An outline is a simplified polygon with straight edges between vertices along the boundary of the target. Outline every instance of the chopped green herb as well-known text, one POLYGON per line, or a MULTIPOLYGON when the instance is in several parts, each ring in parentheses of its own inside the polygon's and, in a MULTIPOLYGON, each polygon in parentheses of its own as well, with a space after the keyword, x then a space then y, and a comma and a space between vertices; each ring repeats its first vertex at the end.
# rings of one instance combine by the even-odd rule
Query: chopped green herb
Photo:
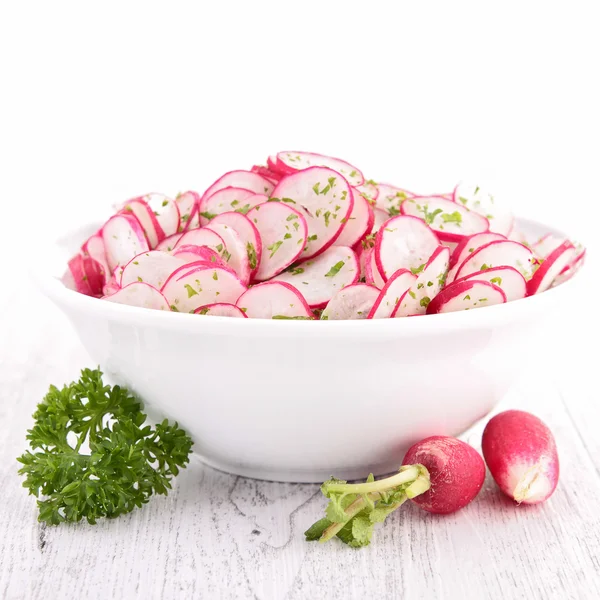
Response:
POLYGON ((502 278, 500 277, 495 277, 490 279, 490 283, 500 286, 502 285, 502 278))
POLYGON ((215 246, 218 252, 222 252, 224 248, 223 246, 224 245, 220 243, 216 246, 215 246))
POLYGON ((216 271, 214 271, 213 276, 212 275, 213 280, 218 280, 218 275, 216 271))
POLYGON ((195 295, 198 295, 198 292, 192 288, 193 287, 189 284, 185 284, 184 286, 187 291, 188 297, 189 298, 190 298, 195 295))
POLYGON ((420 283, 417 285, 417 289, 422 289, 424 287, 424 283, 420 283))
POLYGON ((139 275, 137 278, 138 282, 143 282, 143 280, 139 275))
POLYGON ((416 293, 411 290, 409 290, 408 293, 411 297, 412 299, 416 299, 416 293))
POLYGON ((205 315, 210 311, 209 307, 203 307, 205 308, 201 308, 196 314, 205 315))
POLYGON ((237 206, 239 204, 239 200, 235 199, 229 204, 233 207, 237 206))
POLYGON ((394 206, 390 206, 388 209, 388 214, 393 217, 393 216, 397 216, 401 214, 400 210, 398 207, 394 206))
POLYGON ((331 214, 331 212, 330 211, 326 211, 323 216, 324 216, 324 219, 326 227, 330 226, 329 225, 329 221, 331 214))
POLYGON ((426 263, 422 263, 419 267, 413 268, 410 269, 413 275, 417 275, 421 273, 425 267, 426 265, 426 263))
POLYGON ((457 211, 452 212, 454 213, 443 213, 442 212, 441 217, 445 224, 446 223, 455 223, 459 225, 462 223, 462 215, 457 211))
POLYGON ((298 215, 294 214, 290 214, 286 219, 287 222, 294 220, 298 218, 298 215))
POLYGON ((425 296, 420 301, 420 306, 423 307, 427 307, 431 301, 429 297, 425 296))
POLYGON ((179 312, 178 308, 174 305, 170 305, 170 307, 171 311, 175 312, 179 312))
POLYGON ((307 241, 316 241, 317 239, 317 234, 312 234, 314 235, 308 236, 307 241))
POLYGON ((355 170, 354 170, 348 175, 351 177, 355 177, 357 175, 357 171, 355 170))
POLYGON ((459 200, 462 204, 466 206, 468 203, 468 199, 461 196, 459 196, 459 200))
POLYGON ((286 233, 284 236, 284 240, 289 239, 291 239, 292 235, 290 233, 286 233))
POLYGON ((477 301, 481 302, 487 302, 488 300, 488 298, 482 298, 477 301))
POLYGON ((294 200, 290 198, 282 198, 281 201, 285 203, 296 203, 295 200, 294 200))
MULTIPOLYGON (((242 207, 235 209, 235 213, 236 212, 246 215, 244 214, 247 214, 251 208, 250 204, 247 204, 242 207)), ((259 210, 259 208, 257 205, 257 210, 259 210)))
POLYGON ((488 265, 484 263, 481 267, 480 270, 483 271, 490 269, 493 266, 491 265, 492 264, 488 265))
POLYGON ((319 195, 320 191, 319 190, 320 183, 318 181, 312 188, 313 192, 317 195, 319 195))
POLYGON ((139 262, 137 261, 133 261, 134 266, 135 265, 139 265, 139 262))
POLYGON ((254 270, 257 266, 257 257, 256 250, 254 246, 251 242, 248 242, 246 246, 247 255, 249 260, 249 265, 252 270, 254 270))
POLYGON ((301 274, 304 273, 304 269, 300 267, 298 267, 290 269, 290 274, 295 275, 301 274))
POLYGON ((169 203, 170 202, 166 199, 162 201, 162 207, 166 207, 169 203))
POLYGON ((284 242, 280 240, 275 242, 271 245, 267 246, 267 250, 271 251, 270 258, 272 258, 277 251, 281 246, 284 242))
POLYGON ((325 276, 326 277, 333 277, 342 269, 345 264, 345 262, 343 261, 339 261, 332 267, 331 268, 325 276))
POLYGON ((275 315, 271 317, 274 320, 312 320, 312 318, 307 316, 291 316, 279 315, 275 315))
POLYGON ((200 215, 205 218, 209 220, 211 220, 218 215, 208 212, 201 212, 200 215))
POLYGON ((465 295, 463 298, 463 300, 471 300, 471 299, 470 295, 465 295))

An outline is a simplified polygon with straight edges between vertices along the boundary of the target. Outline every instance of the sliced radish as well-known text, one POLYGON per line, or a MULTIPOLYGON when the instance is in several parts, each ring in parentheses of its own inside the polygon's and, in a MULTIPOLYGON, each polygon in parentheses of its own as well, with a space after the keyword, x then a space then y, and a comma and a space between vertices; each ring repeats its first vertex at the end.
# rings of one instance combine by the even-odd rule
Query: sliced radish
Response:
POLYGON ((336 241, 353 209, 353 195, 349 184, 338 172, 322 167, 311 167, 304 170, 285 177, 280 181, 273 191, 273 199, 277 199, 284 203, 290 204, 302 213, 306 220, 308 228, 308 235, 307 242, 302 254, 302 258, 309 258, 322 252, 336 241))
POLYGON ((214 316, 219 316, 237 318, 247 318, 247 315, 239 308, 235 304, 221 303, 215 303, 199 307, 193 312, 196 314, 214 316))
POLYGON ((321 318, 323 320, 351 320, 366 319, 377 299, 380 293, 378 289, 371 285, 363 283, 357 283, 345 287, 336 293, 329 302, 323 312, 321 318))
POLYGON ((416 280, 401 301, 397 305, 392 314, 393 317, 402 317, 426 314, 427 308, 430 303, 440 292, 444 286, 447 278, 450 255, 449 249, 443 246, 439 246, 433 253, 424 267, 419 273, 416 280))
POLYGON ((152 309, 170 311, 169 302, 161 292, 149 284, 140 282, 134 282, 110 295, 105 296, 101 299, 111 302, 133 306, 152 309))
POLYGON ((227 187, 219 190, 209 196, 204 196, 200 202, 199 214, 202 226, 208 224, 210 220, 219 214, 230 211, 234 211, 238 210, 246 214, 253 206, 247 199, 258 195, 251 190, 234 187, 227 187))
POLYGON ((485 217, 489 223, 489 231, 508 236, 513 226, 514 219, 511 212, 497 204, 495 198, 490 194, 476 185, 461 182, 456 187, 454 191, 454 201, 458 204, 485 217))
MULTIPOLYGON (((374 247, 366 250, 364 253, 364 275, 367 283, 374 286, 379 290, 383 289, 385 283, 377 266, 376 256, 374 247)), ((361 272, 362 274, 362 267, 361 272)))
POLYGON ((226 244, 221 236, 215 232, 207 228, 200 228, 202 229, 190 230, 183 234, 175 245, 175 250, 180 247, 189 245, 202 246, 206 246, 218 252, 220 257, 226 248, 226 244))
POLYGON ((381 227, 386 221, 390 219, 390 216, 388 212, 379 208, 375 207, 373 209, 374 219, 373 226, 370 233, 377 233, 381 227))
POLYGON ((224 241, 226 247, 222 253, 222 257, 230 268, 234 270, 240 280, 244 285, 248 285, 250 281, 250 276, 252 271, 246 246, 236 231, 231 227, 222 223, 213 224, 212 221, 206 228, 216 232, 224 241))
POLYGON ((117 278, 117 274, 113 274, 109 280, 105 284, 102 289, 102 295, 105 296, 111 295, 120 290, 120 286, 118 282, 120 279, 120 274, 121 272, 119 268, 118 274, 117 278))
POLYGON ((68 272, 71 274, 62 280, 67 283, 69 287, 83 294, 91 296, 100 296, 105 282, 105 273, 101 264, 90 256, 86 256, 82 254, 76 254, 68 263, 68 272))
POLYGON ((497 241, 506 239, 503 235, 486 232, 473 235, 463 239, 455 248, 451 255, 450 262, 450 272, 448 278, 449 283, 454 281, 457 270, 462 264, 466 258, 476 250, 484 245, 493 241, 497 241))
POLYGON ((566 241, 561 244, 546 257, 541 265, 535 272, 527 284, 527 291, 528 295, 532 295, 543 292, 550 288, 555 279, 562 273, 564 269, 570 265, 576 257, 577 253, 575 248, 570 241, 566 241))
POLYGON ((302 214, 289 205, 282 202, 268 202, 257 206, 250 211, 247 216, 259 232, 263 249, 261 259, 255 277, 256 281, 263 281, 277 275, 295 261, 300 255, 306 244, 307 236, 307 224, 302 214))
POLYGON ((274 280, 286 282, 297 288, 306 300, 311 308, 320 308, 325 306, 339 290, 357 282, 359 277, 359 265, 355 254, 351 248, 343 246, 333 246, 318 256, 299 263, 277 276, 274 280))
POLYGON ((284 168, 289 171, 301 171, 313 167, 325 167, 336 172, 341 174, 351 185, 356 186, 360 185, 364 183, 364 178, 360 170, 344 160, 328 156, 307 152, 286 151, 277 153, 277 165, 284 165, 284 168))
POLYGON ((246 249, 251 270, 251 278, 255 277, 259 267, 262 255, 262 240, 257 228, 251 220, 245 215, 238 212, 227 212, 216 216, 210 223, 212 225, 223 224, 234 229, 240 238, 246 249))
POLYGON ((178 246, 172 253, 173 256, 187 264, 192 262, 203 261, 209 263, 213 266, 219 266, 228 268, 226 263, 221 257, 221 253, 219 253, 214 249, 207 246, 199 246, 190 244, 178 246))
POLYGON ((142 227, 148 241, 150 249, 156 248, 160 240, 164 239, 164 234, 156 218, 149 205, 141 198, 135 198, 127 202, 123 207, 120 212, 124 214, 128 214, 132 215, 138 220, 142 227))
POLYGON ((183 233, 177 233, 164 239, 157 245, 155 249, 164 251, 169 252, 173 250, 177 244, 180 238, 182 237, 183 233))
POLYGON ((562 271, 560 275, 553 280, 552 287, 556 287, 567 281, 573 277, 579 270, 582 267, 585 260, 585 253, 586 255, 585 248, 577 257, 573 263, 562 271))
POLYGON ((336 241, 336 245, 353 246, 362 239, 364 235, 372 230, 374 221, 373 209, 367 200, 359 193, 353 190, 353 209, 339 236, 336 241))
POLYGON ((199 212, 200 198, 199 194, 193 191, 186 191, 188 192, 178 194, 175 199, 179 209, 180 217, 179 227, 178 231, 184 232, 190 229, 198 228, 200 224, 199 217, 199 212))
POLYGON ((246 291, 246 287, 231 270, 218 267, 196 266, 192 264, 181 267, 172 273, 163 286, 161 291, 167 299, 172 309, 181 312, 192 312, 199 307, 220 302, 231 303, 236 303, 237 299, 246 291))
POLYGON ((506 296, 507 302, 524 298, 527 293, 527 284, 522 274, 512 267, 506 266, 499 266, 468 275, 455 282, 459 282, 471 280, 486 281, 495 285, 502 289, 506 296))
POLYGON ((171 273, 181 266, 185 265, 186 261, 180 259, 165 252, 156 250, 145 252, 136 256, 123 267, 120 277, 120 287, 124 287, 135 282, 144 282, 158 289, 160 289, 171 273))
POLYGON ((285 175, 291 174, 295 170, 287 168, 283 163, 278 163, 277 156, 269 156, 267 159, 267 168, 272 172, 278 174, 280 178, 285 175))
POLYGON ((544 259, 565 242, 568 241, 566 238, 549 233, 548 233, 531 245, 531 249, 536 256, 544 259))
POLYGON ((249 318, 274 319, 272 318, 312 319, 314 316, 302 294, 293 286, 284 282, 270 281, 253 286, 240 296, 236 304, 249 318))
POLYGON ((268 180, 275 185, 281 178, 282 176, 281 174, 271 170, 267 166, 261 165, 253 165, 250 172, 256 173, 262 176, 268 180))
POLYGON ((110 276, 111 271, 108 264, 105 245, 104 241, 100 233, 96 233, 87 240, 83 245, 81 250, 84 256, 89 256, 99 263, 104 272, 104 277, 106 281, 110 276))
POLYGON ((473 280, 466 280, 453 283, 442 290, 430 303, 427 308, 427 314, 433 314, 453 312, 501 304, 506 302, 506 297, 502 289, 488 282, 473 280))
POLYGON ((389 218, 393 213, 394 216, 399 214, 401 204, 404 200, 415 196, 415 194, 405 189, 383 183, 381 184, 377 184, 378 194, 376 200, 376 207, 386 212, 389 218))
POLYGON ((405 269, 401 269, 391 275, 385 284, 371 310, 368 316, 369 319, 389 318, 392 314, 400 301, 417 280, 417 276, 405 269))
POLYGON ((419 218, 401 215, 388 219, 379 230, 376 237, 375 258, 379 272, 384 280, 389 276, 400 269, 412 270, 422 268, 439 245, 439 241, 434 232, 419 218))
POLYGON ((270 181, 258 173, 242 170, 234 170, 225 174, 215 181, 204 193, 202 197, 203 200, 220 190, 228 187, 241 188, 252 191, 256 194, 263 194, 270 195, 274 186, 270 181))
POLYGON ((376 204, 376 201, 379 194, 379 189, 374 181, 368 180, 360 185, 354 186, 357 191, 372 205, 376 204))
POLYGON ((152 212, 159 226, 158 232, 159 236, 159 241, 178 232, 180 223, 180 213, 178 203, 173 199, 163 194, 157 193, 151 193, 142 197, 152 212))
POLYGON ((125 264, 135 256, 150 249, 147 238, 141 225, 137 218, 130 214, 117 214, 110 218, 102 228, 102 236, 105 245, 108 264, 111 270, 115 268, 118 264, 125 264))
POLYGON ((489 223, 485 217, 462 206, 444 198, 430 196, 424 197, 418 196, 404 201, 401 206, 402 214, 420 218, 424 220, 436 234, 440 240, 455 242, 460 242, 467 236, 487 231, 489 227, 489 223))
POLYGON ((460 265, 456 273, 456 279, 460 279, 476 272, 486 270, 495 266, 510 266, 518 270, 527 280, 531 277, 532 271, 532 267, 533 255, 530 249, 523 245, 509 240, 500 240, 490 242, 481 247, 467 257, 460 265))

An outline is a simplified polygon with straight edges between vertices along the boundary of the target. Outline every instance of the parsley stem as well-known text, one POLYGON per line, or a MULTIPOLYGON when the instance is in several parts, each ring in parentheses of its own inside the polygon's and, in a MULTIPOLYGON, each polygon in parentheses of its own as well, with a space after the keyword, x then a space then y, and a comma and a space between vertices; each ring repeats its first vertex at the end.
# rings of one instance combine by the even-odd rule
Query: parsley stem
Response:
POLYGON ((367 483, 356 484, 328 483, 324 484, 325 491, 334 493, 355 494, 368 494, 376 492, 385 491, 398 486, 413 482, 422 474, 428 473, 423 465, 408 465, 400 468, 399 472, 391 477, 367 483))

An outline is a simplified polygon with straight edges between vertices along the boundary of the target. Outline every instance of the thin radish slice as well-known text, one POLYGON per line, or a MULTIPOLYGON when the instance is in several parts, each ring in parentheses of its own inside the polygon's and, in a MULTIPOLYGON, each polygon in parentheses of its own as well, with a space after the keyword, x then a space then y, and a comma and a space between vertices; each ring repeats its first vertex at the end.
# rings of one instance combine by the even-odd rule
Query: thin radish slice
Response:
POLYGON ((277 174, 281 177, 295 172, 294 170, 287 167, 282 163, 278 163, 277 156, 269 156, 267 159, 267 168, 271 171, 277 174))
POLYGON ((104 241, 100 233, 96 233, 87 240, 83 245, 81 250, 84 256, 89 256, 99 263, 104 273, 105 280, 108 280, 111 271, 108 264, 105 245, 104 241))
POLYGON ((439 246, 434 252, 424 267, 419 273, 417 278, 407 293, 397 305, 392 315, 394 317, 402 317, 426 314, 427 308, 431 302, 440 292, 444 286, 447 278, 450 255, 449 249, 443 246, 439 246))
POLYGON ((231 270, 219 267, 197 266, 192 265, 184 265, 172 273, 163 286, 161 291, 167 299, 172 309, 181 312, 192 312, 199 307, 220 302, 231 303, 236 303, 237 299, 248 289, 231 270))
POLYGON ((310 258, 322 252, 334 243, 340 235, 344 224, 352 212, 353 206, 353 195, 349 184, 339 173, 328 168, 320 167, 311 167, 301 171, 284 177, 274 189, 272 198, 291 205, 302 213, 306 220, 308 228, 308 235, 307 242, 302 254, 302 258, 310 258))
POLYGON ((452 253, 450 260, 450 272, 447 280, 450 282, 454 281, 458 269, 462 264, 466 258, 476 250, 484 245, 493 241, 497 241, 506 239, 505 237, 499 234, 486 232, 467 237, 458 244, 452 253))
POLYGON ((184 233, 178 233, 168 237, 163 240, 156 246, 155 250, 159 250, 169 252, 173 250, 184 233))
POLYGON ((328 156, 307 152, 286 151, 277 153, 277 165, 284 165, 284 168, 289 171, 301 171, 313 167, 325 167, 336 172, 341 174, 352 186, 357 186, 364 183, 364 178, 360 170, 344 160, 328 156))
POLYGON ((200 198, 199 194, 193 191, 186 191, 188 192, 178 194, 175 199, 176 203, 177 203, 180 215, 179 227, 178 231, 184 232, 190 229, 198 228, 200 224, 199 219, 199 210, 200 198))
POLYGON ((388 219, 380 229, 377 234, 374 254, 379 272, 384 280, 389 276, 400 269, 412 270, 422 268, 439 245, 439 241, 434 232, 419 218, 401 215, 388 219))
POLYGON ((250 211, 247 216, 259 233, 263 249, 261 258, 255 277, 256 281, 263 281, 271 278, 284 270, 298 258, 306 244, 308 232, 306 221, 301 213, 287 204, 279 202, 268 202, 257 206, 250 211))
POLYGON ((439 193, 429 194, 430 196, 439 197, 452 201, 454 201, 454 192, 451 192, 447 193, 439 193))
POLYGON ((370 180, 366 180, 363 184, 355 186, 354 187, 371 205, 375 205, 377 199, 379 195, 379 189, 374 181, 370 180))
POLYGON ((391 218, 388 212, 379 208, 374 207, 373 211, 374 217, 373 228, 372 226, 371 233, 376 234, 385 222, 391 218))
POLYGON ((203 200, 220 190, 228 187, 241 188, 251 191, 256 194, 263 194, 270 195, 274 186, 268 179, 257 173, 244 170, 234 170, 225 174, 215 181, 204 193, 202 197, 203 200))
POLYGON ((200 228, 202 229, 191 230, 183 234, 176 244, 174 249, 176 250, 180 247, 189 245, 202 246, 206 246, 214 250, 219 253, 219 256, 222 256, 224 250, 226 250, 226 245, 222 237, 215 232, 207 228, 200 228))
POLYGON ((502 289, 488 282, 473 280, 467 280, 453 283, 442 290, 431 302, 427 308, 427 314, 433 314, 453 312, 501 304, 506 302, 506 297, 502 289))
POLYGON ((293 286, 284 282, 270 281, 253 286, 240 296, 236 304, 249 318, 274 319, 280 318, 295 319, 313 319, 314 316, 302 294, 293 286))
POLYGON ((384 287, 385 283, 377 266, 376 257, 374 248, 365 251, 364 256, 364 274, 366 282, 380 290, 384 287))
POLYGON ((564 269, 570 265, 576 257, 577 253, 576 249, 570 241, 565 241, 548 255, 527 283, 527 291, 528 295, 532 295, 543 292, 550 288, 555 279, 562 273, 564 269))
POLYGON ((374 221, 373 209, 367 200, 359 193, 353 190, 353 209, 339 236, 336 241, 336 245, 353 246, 361 240, 365 234, 371 231, 374 221))
POLYGON ((454 191, 454 201, 459 204, 470 210, 478 213, 486 218, 489 223, 489 231, 508 236, 513 226, 514 218, 511 212, 497 203, 495 197, 479 187, 479 186, 461 182, 456 187, 454 191))
POLYGON ((188 244, 179 246, 172 252, 172 255, 186 264, 199 261, 203 261, 209 263, 213 266, 218 266, 228 268, 221 256, 216 250, 207 246, 200 246, 188 244))
POLYGON ((271 170, 267 166, 261 165, 253 165, 250 172, 256 173, 262 176, 268 180, 275 185, 281 178, 282 176, 281 174, 271 170))
POLYGON ((156 250, 145 252, 136 256, 123 267, 120 277, 120 287, 124 287, 135 282, 144 282, 158 289, 160 289, 171 273, 181 266, 185 265, 186 261, 180 259, 165 252, 156 250))
POLYGON ((223 303, 215 303, 199 307, 193 312, 196 314, 214 316, 219 316, 237 318, 247 318, 247 315, 239 308, 233 304, 223 303))
POLYGON ((169 302, 161 292, 149 284, 140 282, 134 282, 110 295, 105 296, 101 299, 111 302, 133 306, 152 309, 170 311, 169 302))
POLYGON ((376 200, 376 208, 384 211, 389 216, 399 214, 400 206, 404 200, 415 196, 415 194, 407 190, 388 184, 383 183, 377 184, 378 192, 376 200))
POLYGON ((203 226, 209 223, 210 220, 219 214, 230 211, 240 210, 246 214, 252 207, 248 199, 257 195, 251 190, 234 187, 227 187, 219 190, 209 196, 204 196, 200 202, 199 212, 200 216, 200 221, 203 226))
POLYGON ((521 273, 512 267, 506 266, 499 266, 471 274, 456 281, 456 283, 471 280, 486 281, 495 285, 502 289, 506 296, 507 302, 524 298, 527 294, 527 285, 525 280, 521 273))
POLYGON ((149 206, 142 198, 135 198, 125 203, 120 213, 133 215, 140 223, 147 238, 150 249, 156 248, 160 240, 164 239, 164 235, 156 218, 149 206))
POLYGON ((573 263, 561 272, 559 276, 555 278, 552 284, 552 287, 556 287, 567 281, 573 277, 579 270, 583 266, 585 259, 585 248, 577 257, 573 263))
POLYGON ((100 263, 90 256, 85 256, 81 254, 77 254, 68 261, 68 272, 71 276, 67 276, 62 280, 67 282, 68 286, 83 294, 90 296, 100 296, 105 282, 105 273, 100 263))
POLYGON ((371 310, 368 316, 369 319, 389 318, 395 310, 400 301, 415 283, 418 277, 405 269, 401 269, 391 276, 385 284, 371 310))
POLYGON ((282 281, 290 284, 299 290, 311 308, 322 308, 330 301, 337 291, 358 281, 359 275, 359 265, 355 254, 351 248, 343 246, 333 246, 317 257, 299 263, 276 277, 273 281, 282 281))
POLYGON ((105 296, 111 295, 120 289, 119 283, 121 275, 121 267, 117 267, 115 271, 105 284, 102 289, 102 295, 105 296))
POLYGON ((520 272, 526 280, 531 279, 533 255, 530 249, 523 245, 509 240, 500 240, 490 242, 481 247, 471 254, 462 262, 457 270, 456 275, 457 280, 479 271, 486 270, 495 266, 511 266, 520 272))
POLYGON ((321 316, 321 320, 353 320, 366 319, 370 312, 380 293, 378 289, 371 285, 363 283, 357 283, 345 287, 336 293, 328 303, 321 316))
POLYGON ((178 232, 180 224, 180 213, 178 203, 173 199, 163 194, 157 193, 150 193, 140 198, 144 200, 152 212, 159 226, 158 232, 159 236, 159 241, 178 232))
POLYGON ((130 214, 117 214, 110 218, 105 224, 102 229, 102 237, 104 241, 109 268, 112 270, 119 264, 125 264, 135 256, 150 249, 145 233, 140 223, 136 217, 130 214))
POLYGON ((423 219, 437 235, 439 239, 444 241, 459 242, 463 240, 465 236, 470 236, 474 234, 484 232, 489 229, 489 223, 485 217, 462 206, 444 198, 430 196, 424 197, 418 196, 404 201, 401 206, 401 213, 423 219))
POLYGON ((254 278, 258 269, 262 255, 262 240, 257 228, 251 220, 245 215, 238 212, 227 212, 216 216, 209 225, 226 225, 231 228, 237 233, 245 247, 251 270, 251 278, 254 278))
POLYGON ((244 285, 249 285, 252 270, 246 246, 236 231, 231 227, 222 223, 213 224, 212 221, 206 228, 216 232, 224 240, 226 248, 222 253, 222 257, 230 268, 234 270, 244 285))
POLYGON ((548 233, 531 245, 531 249, 537 257, 544 259, 560 246, 569 240, 563 237, 548 233))

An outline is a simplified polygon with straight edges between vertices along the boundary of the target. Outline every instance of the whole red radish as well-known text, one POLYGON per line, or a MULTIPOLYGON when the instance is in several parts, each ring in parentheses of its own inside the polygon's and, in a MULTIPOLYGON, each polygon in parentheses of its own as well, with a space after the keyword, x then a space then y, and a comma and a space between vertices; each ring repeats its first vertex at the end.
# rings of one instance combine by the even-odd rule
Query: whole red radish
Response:
POLYGON ((444 436, 432 436, 417 443, 410 448, 403 459, 403 464, 423 464, 429 472, 431 483, 431 487, 428 491, 411 499, 427 512, 439 514, 446 514, 454 512, 469 504, 478 494, 483 484, 485 477, 485 465, 483 460, 476 450, 467 444, 455 438, 444 436))
POLYGON ((505 494, 520 504, 535 504, 545 501, 555 490, 559 476, 559 461, 554 437, 546 425, 537 417, 527 412, 516 410, 509 410, 497 415, 490 420, 483 433, 482 448, 486 463, 495 481, 505 494))

